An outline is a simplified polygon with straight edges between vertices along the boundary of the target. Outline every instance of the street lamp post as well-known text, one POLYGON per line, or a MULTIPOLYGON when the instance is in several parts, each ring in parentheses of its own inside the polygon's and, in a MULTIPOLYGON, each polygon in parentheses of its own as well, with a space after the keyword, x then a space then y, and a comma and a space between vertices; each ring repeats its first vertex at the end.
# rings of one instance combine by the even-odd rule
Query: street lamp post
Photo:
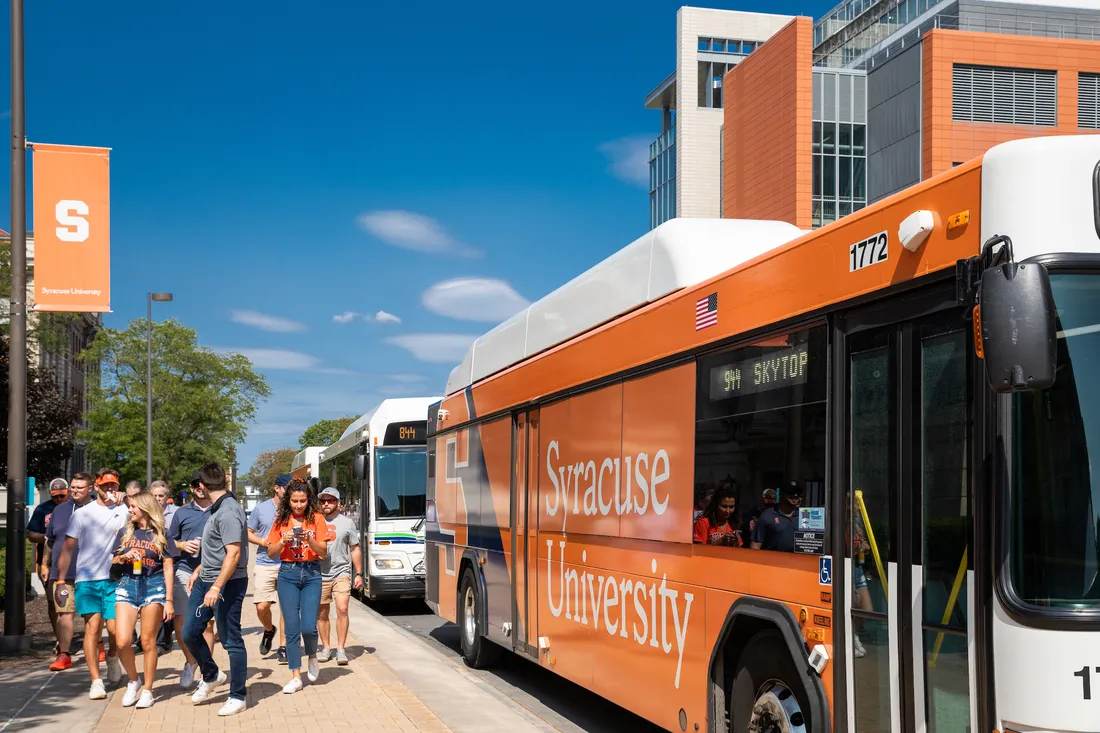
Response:
POLYGON ((152 419, 152 401, 153 397, 152 384, 152 302, 169 302, 173 300, 173 293, 161 292, 147 294, 147 437, 147 472, 146 489, 152 482, 152 419))

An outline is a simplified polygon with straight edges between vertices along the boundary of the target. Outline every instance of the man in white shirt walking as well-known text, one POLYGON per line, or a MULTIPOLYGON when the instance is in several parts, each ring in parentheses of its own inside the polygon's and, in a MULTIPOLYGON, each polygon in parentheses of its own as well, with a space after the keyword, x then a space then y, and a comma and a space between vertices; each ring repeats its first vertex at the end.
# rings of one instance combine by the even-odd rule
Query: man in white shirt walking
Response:
POLYGON ((119 530, 126 522, 129 513, 119 503, 119 474, 115 469, 103 468, 97 473, 96 484, 97 499, 74 514, 68 526, 58 561, 58 583, 64 584, 74 552, 78 550, 75 589, 75 609, 85 620, 84 654, 92 680, 88 698, 95 700, 106 698, 106 690, 99 673, 98 645, 104 623, 108 632, 107 673, 109 682, 116 683, 121 679, 122 669, 117 654, 114 632, 116 581, 111 580, 112 555, 119 530))

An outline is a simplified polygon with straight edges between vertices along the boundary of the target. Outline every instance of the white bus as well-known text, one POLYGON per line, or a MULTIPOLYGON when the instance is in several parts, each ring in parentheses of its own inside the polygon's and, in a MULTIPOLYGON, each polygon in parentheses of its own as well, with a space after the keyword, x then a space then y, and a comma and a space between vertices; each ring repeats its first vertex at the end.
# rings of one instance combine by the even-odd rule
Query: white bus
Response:
POLYGON ((313 477, 320 478, 320 454, 325 450, 325 446, 310 446, 298 452, 293 459, 291 472, 294 477, 306 479, 313 477))
POLYGON ((322 486, 330 485, 340 490, 344 513, 354 521, 359 529, 364 558, 365 596, 369 599, 411 597, 422 597, 424 593, 424 523, 427 471, 426 448, 426 425, 428 408, 440 398, 426 397, 385 400, 351 424, 337 442, 319 453, 319 478, 322 486))

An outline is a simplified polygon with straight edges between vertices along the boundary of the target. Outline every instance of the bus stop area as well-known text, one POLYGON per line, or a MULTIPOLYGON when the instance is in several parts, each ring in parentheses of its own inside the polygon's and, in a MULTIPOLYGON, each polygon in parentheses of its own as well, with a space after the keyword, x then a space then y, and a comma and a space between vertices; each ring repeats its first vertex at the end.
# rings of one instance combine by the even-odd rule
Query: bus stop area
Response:
MULTIPOLYGON (((121 706, 125 682, 110 687, 107 701, 87 699, 89 678, 81 656, 70 670, 51 674, 43 664, 15 666, 0 670, 0 733, 31 731, 38 733, 160 733, 196 731, 221 731, 269 733, 273 730, 311 731, 337 729, 373 732, 430 733, 475 733, 552 731, 556 729, 471 674, 457 661, 448 659, 421 640, 360 603, 353 601, 348 649, 351 663, 341 668, 331 661, 322 665, 319 681, 290 696, 280 690, 290 676, 285 666, 278 665, 274 653, 265 659, 257 653, 260 626, 252 603, 246 602, 242 619, 248 651, 248 709, 236 716, 221 719, 216 714, 228 694, 228 685, 219 686, 210 700, 200 705, 191 704, 190 692, 177 685, 184 658, 178 646, 160 659, 154 706, 146 711, 121 706)), ((228 670, 228 658, 221 646, 215 648, 215 659, 228 670)))

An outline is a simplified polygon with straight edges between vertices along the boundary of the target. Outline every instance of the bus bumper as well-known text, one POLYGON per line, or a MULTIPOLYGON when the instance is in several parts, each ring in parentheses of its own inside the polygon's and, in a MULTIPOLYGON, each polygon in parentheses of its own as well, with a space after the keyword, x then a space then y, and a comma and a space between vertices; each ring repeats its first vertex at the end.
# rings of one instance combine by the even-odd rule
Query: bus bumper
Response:
POLYGON ((368 592, 370 599, 387 598, 420 597, 425 596, 425 575, 388 575, 386 576, 371 576, 369 580, 368 592))

